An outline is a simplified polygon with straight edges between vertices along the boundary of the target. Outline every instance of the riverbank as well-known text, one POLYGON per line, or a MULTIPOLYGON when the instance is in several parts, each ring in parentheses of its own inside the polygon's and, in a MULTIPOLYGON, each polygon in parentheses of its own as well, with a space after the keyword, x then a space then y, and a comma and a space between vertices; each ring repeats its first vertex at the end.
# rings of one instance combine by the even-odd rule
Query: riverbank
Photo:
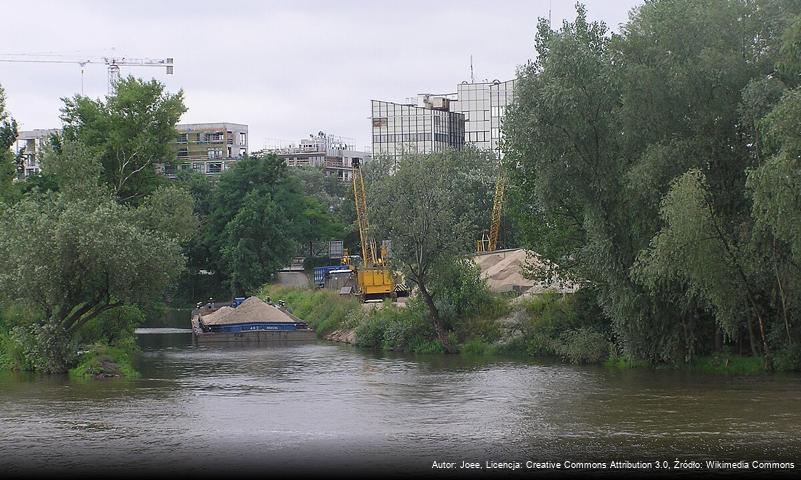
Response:
POLYGON ((80 352, 77 366, 68 371, 70 378, 86 380, 91 379, 99 380, 109 378, 138 378, 139 374, 133 366, 133 357, 136 353, 135 345, 129 346, 111 346, 104 344, 97 344, 91 346, 88 350, 80 352))
MULTIPOLYGON (((682 370, 718 374, 757 375, 770 372, 762 358, 722 353, 700 356, 685 364, 661 364, 627 358, 617 353, 607 325, 589 299, 579 294, 561 294, 548 292, 538 295, 520 297, 493 295, 494 305, 484 309, 483 315, 456 319, 452 322, 452 337, 461 355, 474 356, 500 356, 557 360, 570 364, 601 365, 611 369, 653 369, 682 370)), ((444 349, 438 341, 423 306, 413 298, 400 303, 363 304, 354 298, 341 296, 331 290, 291 288, 267 284, 258 294, 286 301, 295 314, 307 321, 316 331, 319 339, 379 350, 407 353, 443 353, 444 349)))

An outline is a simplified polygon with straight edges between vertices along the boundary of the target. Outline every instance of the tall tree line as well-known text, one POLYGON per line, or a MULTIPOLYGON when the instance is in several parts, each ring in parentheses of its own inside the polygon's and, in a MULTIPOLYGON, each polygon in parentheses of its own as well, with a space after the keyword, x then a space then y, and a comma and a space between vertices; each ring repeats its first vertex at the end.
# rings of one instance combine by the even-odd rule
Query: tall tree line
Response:
POLYGON ((520 69, 517 102, 506 117, 505 166, 510 172, 513 214, 525 244, 556 263, 562 273, 580 279, 592 290, 613 328, 619 350, 629 356, 657 361, 677 362, 726 348, 764 356, 767 363, 798 362, 801 333, 801 128, 801 77, 801 2, 790 0, 653 0, 633 10, 619 34, 611 34, 603 23, 588 21, 586 8, 577 4, 577 18, 554 29, 545 19, 539 22, 536 38, 536 58, 520 69))

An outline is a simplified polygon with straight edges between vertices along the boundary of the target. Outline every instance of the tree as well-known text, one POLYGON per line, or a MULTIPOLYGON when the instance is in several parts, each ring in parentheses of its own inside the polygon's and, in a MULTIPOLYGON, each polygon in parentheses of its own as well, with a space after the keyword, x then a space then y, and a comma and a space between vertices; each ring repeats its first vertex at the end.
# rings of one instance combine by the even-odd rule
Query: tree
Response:
POLYGON ((303 196, 299 181, 289 175, 283 161, 274 155, 247 157, 236 162, 235 167, 222 174, 212 198, 210 213, 202 241, 209 256, 205 262, 208 267, 219 274, 222 280, 228 284, 233 292, 238 295, 253 291, 269 280, 277 270, 288 263, 297 247, 303 225, 303 196))
MULTIPOLYGON (((547 21, 540 20, 536 43, 538 58, 521 69, 516 101, 505 121, 506 165, 510 172, 511 207, 519 220, 525 244, 595 291, 622 351, 629 356, 667 362, 685 361, 746 338, 754 353, 769 356, 770 342, 779 330, 792 337, 792 310, 787 292, 796 283, 789 267, 792 220, 781 219, 782 229, 770 224, 769 216, 792 210, 794 178, 772 147, 772 111, 796 80, 799 3, 790 1, 656 0, 636 8, 619 35, 609 35, 602 23, 588 21, 585 7, 578 5, 576 19, 552 31, 547 21)), ((791 126, 782 137, 782 145, 789 146, 796 133, 791 126)))
POLYGON ((95 151, 100 157, 103 168, 102 177, 120 201, 136 204, 167 180, 157 175, 154 164, 172 162, 174 154, 170 144, 177 136, 175 125, 186 110, 183 101, 183 91, 173 94, 165 92, 164 85, 155 80, 147 82, 129 76, 116 84, 114 93, 103 101, 77 95, 70 99, 64 97, 61 118, 64 123, 64 137, 68 140, 81 142, 95 151))
POLYGON ((480 229, 475 209, 477 205, 491 204, 491 177, 480 175, 493 167, 492 155, 469 149, 464 152, 454 151, 401 157, 397 162, 377 162, 366 179, 370 222, 380 237, 392 240, 392 264, 401 268, 409 281, 413 282, 426 305, 438 338, 447 352, 453 352, 455 347, 451 343, 447 324, 440 312, 435 299, 437 292, 430 289, 437 274, 472 250, 480 229), (380 174, 377 169, 383 165, 387 170, 380 174), (483 184, 483 188, 476 188, 476 183, 483 184))
POLYGON ((16 193, 13 185, 13 181, 16 176, 16 166, 11 149, 17 137, 17 125, 15 120, 9 116, 5 108, 5 94, 1 85, 0 87, 0 203, 13 201, 16 193))
POLYGON ((32 192, 0 215, 0 228, 4 233, 0 238, 0 293, 7 302, 21 302, 38 310, 42 317, 27 331, 16 332, 20 338, 31 338, 27 352, 39 370, 50 372, 64 372, 72 363, 76 350, 73 342, 83 326, 105 312, 124 305, 144 305, 159 297, 185 265, 179 241, 193 226, 185 219, 178 226, 170 220, 186 214, 185 207, 192 205, 191 197, 181 191, 160 191, 147 198, 141 207, 136 208, 118 203, 107 186, 101 183, 99 175, 100 160, 85 146, 68 143, 61 153, 48 158, 48 165, 59 174, 59 192, 32 192))

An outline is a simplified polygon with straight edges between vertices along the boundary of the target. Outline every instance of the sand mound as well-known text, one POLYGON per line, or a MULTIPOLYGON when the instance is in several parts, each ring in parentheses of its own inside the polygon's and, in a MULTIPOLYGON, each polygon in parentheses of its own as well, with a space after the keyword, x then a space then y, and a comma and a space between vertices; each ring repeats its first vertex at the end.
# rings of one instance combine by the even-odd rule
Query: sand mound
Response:
POLYGON ((491 291, 500 292, 516 291, 520 293, 540 293, 547 290, 553 290, 563 293, 576 291, 576 286, 559 282, 548 284, 533 279, 525 278, 523 273, 526 265, 543 265, 535 253, 522 249, 496 251, 490 254, 478 255, 473 258, 481 270, 481 275, 486 281, 491 291))
POLYGON ((203 322, 207 325, 216 325, 233 324, 253 322, 293 322, 298 321, 273 305, 268 304, 257 297, 249 297, 236 308, 233 308, 225 306, 210 314, 202 317, 203 322))
POLYGON ((232 307, 224 306, 219 309, 213 312, 208 314, 202 315, 202 319, 205 324, 213 324, 217 323, 219 319, 227 315, 234 310, 232 307))

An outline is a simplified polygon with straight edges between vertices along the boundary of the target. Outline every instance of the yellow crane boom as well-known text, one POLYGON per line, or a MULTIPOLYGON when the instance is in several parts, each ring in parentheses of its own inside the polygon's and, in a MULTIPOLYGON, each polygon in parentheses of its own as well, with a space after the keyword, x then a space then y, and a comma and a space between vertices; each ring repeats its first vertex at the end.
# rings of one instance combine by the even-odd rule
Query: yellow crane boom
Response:
POLYGON ((366 196, 363 176, 360 167, 359 159, 352 159, 353 174, 352 177, 356 213, 359 230, 362 253, 362 257, 364 265, 371 266, 376 263, 375 242, 369 236, 369 226, 367 216, 366 196))
POLYGON ((495 251, 497 248, 502 213, 505 196, 505 188, 506 178, 501 164, 499 162, 499 171, 495 187, 495 191, 493 199, 493 206, 491 216, 491 222, 489 234, 484 234, 481 240, 476 241, 476 249, 478 253, 482 253, 495 251))
POLYGON ((395 286, 391 272, 385 264, 384 257, 386 253, 382 250, 381 255, 376 255, 376 243, 369 235, 369 225, 367 217, 367 210, 366 195, 363 176, 361 171, 359 159, 355 157, 352 161, 354 199, 361 244, 363 261, 361 266, 357 267, 351 266, 356 274, 357 289, 363 300, 391 297, 395 295, 395 286))
POLYGON ((491 218, 491 224, 488 249, 490 251, 495 251, 497 247, 497 241, 499 236, 499 232, 505 192, 505 176, 501 168, 499 172, 497 180, 493 203, 493 208, 491 218))

